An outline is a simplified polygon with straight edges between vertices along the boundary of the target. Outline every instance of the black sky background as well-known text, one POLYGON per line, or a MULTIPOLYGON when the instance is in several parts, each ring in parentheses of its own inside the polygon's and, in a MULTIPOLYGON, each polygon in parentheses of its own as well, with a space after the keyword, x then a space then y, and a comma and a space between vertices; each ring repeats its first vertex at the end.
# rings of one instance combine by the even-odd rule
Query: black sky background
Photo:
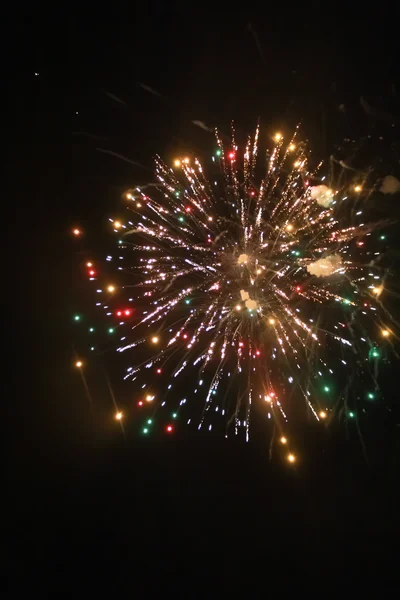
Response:
MULTIPOLYGON (((86 575, 93 589, 100 585, 99 568, 115 573, 117 587, 147 569, 162 582, 173 575, 191 583, 186 597, 195 597, 196 581, 207 561, 216 562, 232 586, 254 564, 273 564, 293 583, 319 572, 349 574, 351 581, 366 580, 365 572, 387 567, 398 557, 397 474, 396 445, 381 443, 387 423, 385 419, 374 439, 377 459, 366 465, 357 440, 346 441, 341 433, 300 442, 308 450, 309 464, 290 474, 282 465, 269 465, 267 449, 201 438, 129 443, 123 448, 102 419, 93 419, 78 375, 71 369, 73 333, 70 316, 85 303, 85 280, 79 276, 79 262, 104 247, 106 218, 120 210, 123 190, 150 179, 151 158, 157 153, 170 158, 186 147, 209 153, 213 137, 190 122, 197 119, 226 131, 234 118, 239 132, 252 131, 258 116, 266 127, 291 129, 300 120, 316 154, 327 154, 346 137, 372 136, 386 146, 398 138, 399 106, 397 32, 391 3, 370 9, 314 3, 296 6, 194 5, 182 2, 147 2, 121 10, 97 8, 88 14, 72 7, 15 11, 4 18, 4 69, 10 108, 3 116, 6 139, 6 198, 11 208, 6 253, 16 270, 9 278, 12 287, 6 293, 16 313, 12 323, 5 317, 5 333, 10 340, 12 393, 5 399, 7 479, 14 510, 10 522, 9 562, 14 583, 18 578, 43 590, 59 581, 66 585, 86 575), (373 106, 397 116, 397 125, 367 116, 360 106, 361 95, 373 106), (86 231, 78 250, 68 231, 77 223, 86 231), (95 150, 109 149, 143 165, 144 169, 95 150), (148 85, 162 96, 145 91, 139 84, 148 85)), ((88 374, 96 402, 104 406, 109 400, 100 369, 88 374)), ((273 586, 270 574, 263 590, 273 586)))

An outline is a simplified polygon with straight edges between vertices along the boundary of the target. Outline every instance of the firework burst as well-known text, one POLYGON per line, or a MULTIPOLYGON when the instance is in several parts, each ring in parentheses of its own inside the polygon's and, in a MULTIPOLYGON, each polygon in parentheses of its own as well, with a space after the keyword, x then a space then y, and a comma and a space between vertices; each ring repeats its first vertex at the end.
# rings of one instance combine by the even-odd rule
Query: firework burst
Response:
POLYGON ((370 375, 370 394, 376 395, 376 362, 380 354, 376 339, 390 336, 391 331, 380 317, 383 277, 378 254, 367 249, 375 228, 362 222, 362 212, 346 211, 346 190, 329 188, 318 180, 321 165, 311 168, 308 148, 298 140, 298 129, 289 141, 278 133, 270 143, 270 149, 261 155, 258 128, 241 153, 233 135, 227 149, 217 132, 217 146, 207 176, 197 157, 178 158, 171 167, 156 157, 157 183, 128 191, 129 220, 111 221, 119 237, 120 258, 119 275, 124 281, 116 288, 129 293, 129 309, 119 309, 116 316, 125 318, 116 326, 126 328, 117 351, 130 356, 125 379, 134 381, 140 395, 139 406, 152 404, 152 419, 147 419, 144 432, 148 433, 156 415, 167 410, 166 431, 172 432, 171 418, 184 417, 199 428, 211 429, 216 418, 223 420, 226 433, 244 431, 247 440, 254 411, 261 413, 283 432, 292 414, 299 415, 299 408, 317 420, 330 419, 338 406, 350 418, 355 416, 352 400, 352 383, 362 372, 370 375), (159 394, 153 393, 155 376, 166 388, 159 394))

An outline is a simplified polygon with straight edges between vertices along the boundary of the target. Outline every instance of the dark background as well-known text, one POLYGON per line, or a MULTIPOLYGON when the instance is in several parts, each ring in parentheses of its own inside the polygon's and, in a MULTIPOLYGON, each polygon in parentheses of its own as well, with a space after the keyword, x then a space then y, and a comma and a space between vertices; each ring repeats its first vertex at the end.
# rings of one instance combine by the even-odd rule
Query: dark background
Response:
MULTIPOLYGON (((79 267, 90 251, 103 251, 106 218, 122 209, 121 194, 129 187, 149 180, 152 157, 156 152, 168 158, 187 148, 210 152, 211 135, 190 123, 195 119, 227 131, 233 118, 240 133, 253 130, 258 116, 266 127, 292 129, 300 120, 316 155, 326 155, 347 136, 354 139, 371 135, 365 160, 392 155, 400 120, 396 18, 391 4, 352 7, 317 3, 256 7, 169 2, 146 2, 117 11, 111 7, 86 12, 79 7, 9 11, 4 20, 4 77, 9 106, 3 117, 6 146, 6 183, 3 201, 11 210, 3 223, 7 269, 5 296, 13 311, 4 315, 4 330, 12 360, 4 379, 12 381, 11 393, 3 395, 6 420, 7 496, 13 505, 4 517, 10 538, 7 559, 11 595, 22 584, 28 590, 88 589, 97 594, 107 579, 115 593, 118 589, 149 591, 155 583, 163 593, 173 581, 182 597, 194 597, 213 574, 226 582, 225 593, 238 590, 253 598, 310 581, 326 586, 346 578, 361 590, 375 574, 387 582, 394 577, 398 551, 398 447, 396 423, 385 413, 368 432, 369 462, 364 460, 356 432, 299 433, 306 460, 295 470, 268 461, 268 444, 247 445, 216 439, 188 436, 124 444, 103 420, 91 415, 79 375, 72 368, 74 335, 70 317, 88 301, 79 267), (68 233, 77 223, 86 233, 78 248, 68 233), (138 167, 95 149, 108 149, 144 166, 138 167), (359 101, 362 96, 380 113, 368 116, 359 101), (144 89, 140 83, 150 86, 159 96, 144 89)), ((101 367, 87 373, 97 404, 110 401, 101 367)), ((392 371, 386 384, 396 399, 396 382, 392 371)), ((207 583, 204 594, 211 596, 223 589, 207 583)), ((389 163, 394 175, 399 165, 389 163)))

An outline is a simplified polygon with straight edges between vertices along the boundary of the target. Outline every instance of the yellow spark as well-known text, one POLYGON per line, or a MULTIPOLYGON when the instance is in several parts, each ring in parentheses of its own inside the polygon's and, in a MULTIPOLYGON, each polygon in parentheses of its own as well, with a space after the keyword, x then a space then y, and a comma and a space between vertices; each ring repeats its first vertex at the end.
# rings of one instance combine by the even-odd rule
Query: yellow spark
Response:
POLYGON ((271 397, 269 395, 265 395, 267 396, 264 396, 264 400, 269 403, 271 403, 271 397))
POLYGON ((295 144, 294 145, 293 143, 289 145, 288 150, 290 151, 294 151, 296 147, 295 144))
POLYGON ((261 274, 262 272, 261 268, 260 270, 259 268, 257 271, 257 274, 261 274))
POLYGON ((236 305, 236 307, 235 307, 237 311, 240 311, 242 307, 240 306, 242 305, 236 305))
POLYGON ((283 135, 282 137, 281 133, 276 133, 274 137, 275 141, 279 142, 282 139, 283 135))
POLYGON ((185 158, 184 158, 182 162, 186 164, 189 164, 190 163, 190 159, 187 157, 185 158))
POLYGON ((382 336, 384 337, 388 337, 390 335, 390 331, 386 329, 383 329, 381 332, 382 336))
POLYGON ((296 459, 294 455, 293 454, 289 454, 287 457, 287 459, 290 463, 294 463, 296 459))
POLYGON ((127 193, 126 196, 126 197, 128 200, 132 200, 133 198, 133 197, 131 193, 127 193))
POLYGON ((274 325, 275 323, 275 319, 271 318, 270 318, 268 322, 270 323, 268 324, 274 325))
POLYGON ((382 293, 383 289, 383 287, 381 286, 377 287, 372 288, 372 293, 373 293, 377 296, 378 296, 382 293))
POLYGON ((107 291, 110 292, 114 292, 115 290, 115 286, 111 285, 110 284, 107 288, 107 291))
POLYGON ((210 215, 208 218, 208 221, 212 221, 213 219, 212 215, 211 217, 210 215))
POLYGON ((287 442, 287 438, 283 436, 280 438, 280 442, 285 445, 287 442))
POLYGON ((88 262, 87 264, 86 262, 86 266, 89 268, 93 266, 92 262, 88 262))
POLYGON ((123 416, 123 413, 121 412, 117 412, 115 416, 116 420, 121 420, 123 416))
POLYGON ((151 401, 154 399, 154 396, 148 395, 146 397, 146 401, 150 402, 151 401))
POLYGON ((157 344, 159 342, 159 338, 156 336, 155 336, 151 338, 152 343, 157 344))
POLYGON ((321 419, 325 419, 327 417, 327 413, 324 411, 320 411, 319 415, 321 419))
POLYGON ((301 166, 301 162, 300 161, 297 161, 294 163, 294 167, 297 168, 301 166))
POLYGON ((287 232, 288 231, 292 231, 293 230, 293 226, 292 224, 288 224, 286 227, 287 232))
POLYGON ((81 231, 77 228, 76 227, 73 231, 73 233, 75 236, 79 236, 81 233, 81 231))
POLYGON ((180 167, 181 165, 181 161, 178 159, 177 158, 174 162, 175 167, 180 167))
POLYGON ((356 185, 354 188, 354 191, 357 192, 357 193, 362 191, 362 187, 360 185, 356 185))
POLYGON ((77 368, 81 368, 83 366, 83 362, 79 360, 79 361, 76 362, 75 365, 77 368))
POLYGON ((137 202, 136 205, 139 209, 142 205, 140 202, 137 202))
POLYGON ((122 225, 119 221, 115 221, 114 223, 114 227, 117 229, 121 228, 122 226, 122 225))

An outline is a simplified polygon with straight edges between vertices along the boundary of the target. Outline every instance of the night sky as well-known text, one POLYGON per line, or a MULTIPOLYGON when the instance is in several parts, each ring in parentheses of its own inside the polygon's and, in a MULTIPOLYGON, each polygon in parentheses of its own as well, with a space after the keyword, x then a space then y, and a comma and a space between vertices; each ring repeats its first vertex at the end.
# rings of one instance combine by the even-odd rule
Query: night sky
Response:
MULTIPOLYGON (((12 274, 4 292, 16 316, 3 316, 8 347, 12 353, 12 394, 5 396, 8 485, 13 506, 10 533, 9 557, 11 589, 23 578, 27 590, 48 590, 53 585, 71 585, 77 596, 83 575, 93 590, 102 589, 100 570, 115 575, 115 591, 127 584, 144 591, 143 574, 161 584, 176 580, 184 598, 196 597, 204 569, 208 576, 211 563, 227 582, 226 593, 239 588, 246 597, 260 597, 317 573, 331 578, 348 573, 352 582, 366 582, 367 573, 388 569, 398 553, 399 523, 397 513, 398 445, 395 424, 384 416, 370 436, 372 447, 370 465, 364 461, 359 444, 336 430, 322 439, 315 433, 299 443, 308 449, 309 465, 289 475, 281 465, 269 465, 267 444, 250 448, 215 440, 185 438, 147 443, 132 440, 125 446, 106 423, 103 409, 110 400, 101 369, 93 369, 90 382, 100 410, 93 418, 78 373, 72 369, 74 336, 71 315, 85 305, 86 282, 78 270, 81 261, 106 247, 106 218, 122 208, 121 194, 128 188, 148 180, 154 154, 170 158, 187 149, 208 153, 212 141, 209 134, 192 123, 195 119, 227 131, 232 118, 241 132, 252 131, 258 118, 269 128, 293 127, 300 121, 315 153, 327 156, 347 138, 372 137, 364 161, 387 155, 397 169, 392 150, 399 138, 400 113, 396 22, 389 7, 371 9, 316 3, 260 9, 179 2, 143 2, 120 11, 97 8, 87 14, 76 8, 9 12, 3 22, 7 49, 3 54, 9 108, 2 114, 6 133, 6 189, 3 202, 12 208, 6 222, 5 260, 12 274), (86 230, 78 250, 69 233, 75 224, 86 230), (377 112, 368 116, 360 103, 362 96, 377 112), (97 149, 115 152, 142 166, 136 166, 97 149), (255 579, 247 575, 253 567, 257 572, 255 579)), ((393 397, 397 386, 391 370, 393 397)))

